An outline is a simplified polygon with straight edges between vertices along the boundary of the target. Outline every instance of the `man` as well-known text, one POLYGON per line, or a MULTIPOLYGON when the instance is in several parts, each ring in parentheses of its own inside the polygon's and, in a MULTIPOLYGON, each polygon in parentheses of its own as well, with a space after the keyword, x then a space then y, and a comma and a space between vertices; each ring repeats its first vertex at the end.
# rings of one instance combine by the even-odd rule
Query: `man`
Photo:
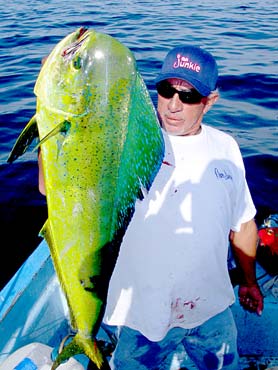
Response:
POLYGON ((125 235, 110 283, 104 322, 115 327, 118 342, 111 360, 111 368, 121 370, 130 369, 179 369, 182 359, 178 361, 180 354, 178 349, 182 346, 199 369, 239 369, 236 336, 236 328, 230 308, 235 299, 227 267, 229 239, 242 274, 239 295, 243 307, 260 315, 263 308, 263 299, 256 281, 254 265, 257 239, 257 230, 254 218, 256 211, 246 182, 243 161, 238 146, 232 137, 202 123, 203 117, 219 97, 216 87, 218 75, 217 65, 212 55, 203 49, 191 46, 176 47, 168 53, 156 81, 158 96, 157 109, 163 132, 166 147, 164 161, 149 192, 142 201, 137 201, 134 215, 125 235))
MULTIPOLYGON (((104 322, 107 330, 113 329, 118 340, 110 362, 111 369, 124 370, 179 369, 186 352, 199 369, 239 369, 237 347, 237 331, 230 308, 235 299, 227 267, 229 240, 242 273, 239 291, 240 302, 247 310, 261 314, 263 307, 263 299, 256 281, 255 268, 257 229, 254 219, 256 211, 246 182, 243 161, 238 145, 232 137, 202 123, 203 117, 219 97, 216 87, 218 75, 217 65, 212 55, 203 49, 191 46, 176 47, 168 53, 156 82, 158 97, 157 109, 165 141, 165 158, 149 192, 143 200, 137 201, 134 215, 124 237, 119 256, 110 282, 104 322)), ((40 176, 40 190, 44 193, 43 180, 40 176)))

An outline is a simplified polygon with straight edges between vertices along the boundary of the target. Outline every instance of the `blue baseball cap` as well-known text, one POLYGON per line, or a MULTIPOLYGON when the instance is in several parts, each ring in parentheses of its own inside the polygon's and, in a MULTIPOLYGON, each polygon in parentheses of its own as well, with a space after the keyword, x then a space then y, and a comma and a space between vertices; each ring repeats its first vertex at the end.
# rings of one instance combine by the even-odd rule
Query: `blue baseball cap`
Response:
POLYGON ((183 46, 179 47, 176 47, 167 54, 162 66, 160 73, 155 80, 155 83, 171 78, 178 78, 189 82, 202 96, 208 96, 210 92, 216 89, 218 76, 218 70, 216 62, 213 56, 207 51, 196 46, 183 46))

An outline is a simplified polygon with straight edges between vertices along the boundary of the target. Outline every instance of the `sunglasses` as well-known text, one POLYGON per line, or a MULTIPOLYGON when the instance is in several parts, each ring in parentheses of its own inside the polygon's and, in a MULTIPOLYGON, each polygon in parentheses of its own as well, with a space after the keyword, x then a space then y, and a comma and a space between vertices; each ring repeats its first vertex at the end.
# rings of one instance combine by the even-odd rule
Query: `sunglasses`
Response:
POLYGON ((170 99, 177 93, 181 102, 187 104, 196 104, 201 102, 202 98, 204 98, 197 90, 193 89, 192 89, 188 91, 180 91, 175 89, 169 82, 164 80, 164 81, 159 82, 156 84, 156 88, 159 95, 163 97, 163 98, 170 99))

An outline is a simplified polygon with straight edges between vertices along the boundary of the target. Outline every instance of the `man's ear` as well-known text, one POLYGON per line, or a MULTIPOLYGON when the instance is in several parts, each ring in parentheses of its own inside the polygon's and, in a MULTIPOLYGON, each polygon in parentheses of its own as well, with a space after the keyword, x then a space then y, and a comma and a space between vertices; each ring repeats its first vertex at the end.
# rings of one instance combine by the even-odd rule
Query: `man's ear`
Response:
POLYGON ((215 104, 219 97, 219 95, 218 91, 215 91, 211 92, 209 96, 205 99, 207 99, 206 102, 204 109, 204 113, 207 113, 210 108, 215 104))

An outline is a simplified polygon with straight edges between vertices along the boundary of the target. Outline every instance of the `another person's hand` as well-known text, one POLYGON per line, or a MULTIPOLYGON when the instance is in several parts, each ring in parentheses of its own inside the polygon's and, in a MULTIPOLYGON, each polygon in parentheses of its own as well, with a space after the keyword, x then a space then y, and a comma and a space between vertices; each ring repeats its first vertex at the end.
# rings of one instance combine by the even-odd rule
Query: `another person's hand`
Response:
POLYGON ((42 165, 41 151, 39 147, 38 154, 38 161, 39 175, 39 179, 38 184, 39 190, 41 194, 46 195, 46 191, 45 186, 44 177, 42 165))
POLYGON ((43 65, 48 57, 49 56, 46 56, 42 58, 41 63, 43 65))
POLYGON ((249 285, 245 285, 243 284, 239 286, 238 296, 239 294, 239 301, 243 308, 251 312, 255 312, 259 315, 261 315, 263 310, 263 297, 259 287, 257 284, 249 285))

